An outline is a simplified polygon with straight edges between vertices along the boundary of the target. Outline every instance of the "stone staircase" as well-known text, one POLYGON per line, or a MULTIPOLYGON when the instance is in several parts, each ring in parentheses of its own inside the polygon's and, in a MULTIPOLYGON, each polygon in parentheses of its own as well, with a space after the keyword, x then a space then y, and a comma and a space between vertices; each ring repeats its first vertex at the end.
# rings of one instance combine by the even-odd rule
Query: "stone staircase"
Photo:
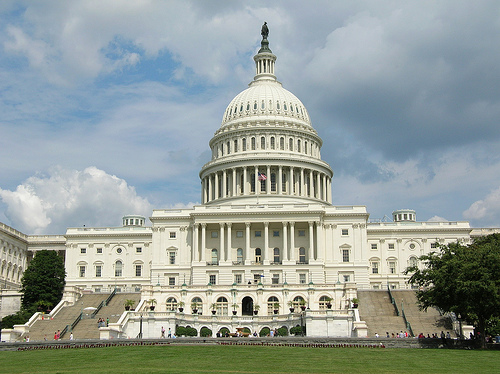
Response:
POLYGON ((371 291, 358 290, 359 310, 360 318, 366 322, 368 329, 368 337, 373 338, 377 332, 381 337, 385 337, 387 332, 395 334, 406 330, 404 319, 401 317, 396 315, 395 309, 390 300, 389 293, 385 290, 369 290, 371 291))
POLYGON ((407 319, 410 323, 414 334, 417 336, 422 333, 426 336, 435 333, 439 334, 442 331, 450 331, 449 320, 448 318, 442 316, 436 308, 428 308, 426 312, 419 309, 415 292, 410 290, 390 290, 400 310, 403 304, 405 314, 407 319))
MULTIPOLYGON (((124 304, 126 299, 135 300, 135 306, 137 306, 141 297, 140 293, 117 293, 111 300, 108 305, 101 308, 94 318, 90 318, 90 315, 84 315, 84 318, 77 324, 73 330, 74 338, 77 339, 99 339, 98 319, 102 318, 105 320, 109 317, 109 322, 113 323, 117 322, 124 311, 124 304)), ((101 295, 104 301, 108 295, 101 295)), ((69 333, 64 337, 69 339, 69 333)))

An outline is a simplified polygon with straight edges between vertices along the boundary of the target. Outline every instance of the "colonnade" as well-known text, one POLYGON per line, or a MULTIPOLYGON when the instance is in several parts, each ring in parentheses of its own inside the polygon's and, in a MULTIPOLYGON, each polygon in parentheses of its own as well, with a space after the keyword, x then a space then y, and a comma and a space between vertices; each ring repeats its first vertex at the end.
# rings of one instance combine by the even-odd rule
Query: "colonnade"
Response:
POLYGON ((308 197, 322 200, 331 203, 331 178, 326 174, 316 170, 299 167, 273 166, 268 165, 264 166, 250 166, 236 167, 211 173, 202 178, 202 203, 204 204, 222 198, 250 195, 282 195, 308 197))

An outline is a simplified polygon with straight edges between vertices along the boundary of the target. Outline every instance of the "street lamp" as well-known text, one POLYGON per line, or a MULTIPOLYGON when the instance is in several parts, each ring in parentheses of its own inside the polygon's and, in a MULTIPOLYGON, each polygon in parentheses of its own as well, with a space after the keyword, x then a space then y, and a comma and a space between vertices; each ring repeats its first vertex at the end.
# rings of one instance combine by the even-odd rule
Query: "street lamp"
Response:
POLYGON ((459 313, 457 317, 458 318, 459 326, 459 339, 461 340, 463 339, 462 326, 461 314, 459 313))

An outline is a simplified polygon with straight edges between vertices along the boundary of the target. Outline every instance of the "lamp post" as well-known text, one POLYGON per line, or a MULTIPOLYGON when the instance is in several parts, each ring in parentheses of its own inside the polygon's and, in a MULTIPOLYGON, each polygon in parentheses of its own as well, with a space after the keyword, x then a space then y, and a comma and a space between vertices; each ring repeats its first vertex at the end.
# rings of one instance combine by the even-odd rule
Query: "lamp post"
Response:
POLYGON ((459 326, 459 340, 462 340, 463 338, 462 329, 462 325, 461 314, 459 313, 457 317, 458 318, 459 326))

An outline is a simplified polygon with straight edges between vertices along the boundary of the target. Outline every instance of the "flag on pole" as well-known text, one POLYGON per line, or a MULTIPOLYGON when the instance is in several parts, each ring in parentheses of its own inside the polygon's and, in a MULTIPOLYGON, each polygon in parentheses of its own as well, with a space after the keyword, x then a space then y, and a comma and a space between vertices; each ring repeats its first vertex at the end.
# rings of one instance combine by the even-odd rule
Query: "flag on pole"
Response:
POLYGON ((265 181, 267 178, 265 174, 259 172, 258 175, 258 180, 261 181, 265 181))

